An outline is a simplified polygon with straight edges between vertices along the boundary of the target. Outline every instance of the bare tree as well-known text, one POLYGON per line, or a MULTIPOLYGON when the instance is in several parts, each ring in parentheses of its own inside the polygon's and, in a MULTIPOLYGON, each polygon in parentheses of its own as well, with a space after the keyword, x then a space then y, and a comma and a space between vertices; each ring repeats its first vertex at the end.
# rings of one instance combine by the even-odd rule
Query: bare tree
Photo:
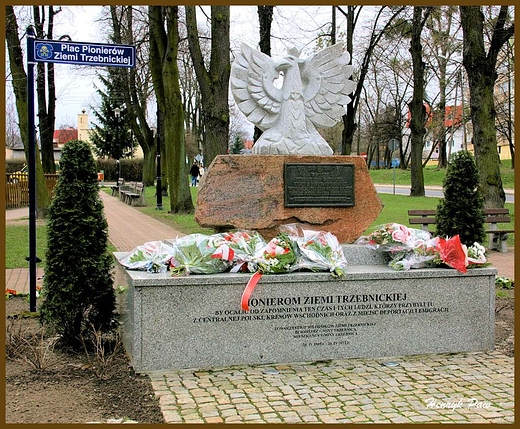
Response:
MULTIPOLYGON (((42 165, 45 173, 55 173, 55 167, 53 137, 55 126, 55 110, 56 98, 54 64, 50 62, 48 63, 38 62, 37 67, 36 89, 37 95, 39 128, 40 134, 40 142, 42 158, 42 165)), ((54 20, 55 15, 61 12, 61 8, 56 9, 52 6, 48 6, 47 9, 43 6, 33 6, 33 13, 35 22, 36 38, 53 40, 54 20), (43 29, 47 22, 47 29, 43 29)))
POLYGON ((457 6, 440 6, 433 8, 429 18, 426 23, 427 37, 424 37, 425 49, 430 52, 436 65, 432 68, 437 77, 439 84, 439 102, 434 110, 433 115, 436 124, 435 131, 434 147, 438 147, 438 168, 446 168, 448 160, 446 142, 446 128, 445 124, 446 112, 446 99, 449 88, 449 82, 457 82, 453 77, 457 75, 459 69, 457 66, 453 74, 448 73, 448 64, 454 54, 461 51, 461 42, 456 37, 460 28, 454 18, 457 12, 457 6))
POLYGON ((501 59, 498 71, 499 76, 495 99, 495 103, 497 112, 497 130, 508 143, 511 156, 511 168, 515 169, 515 152, 514 135, 515 131, 514 110, 514 43, 510 41, 506 45, 504 54, 501 59))
MULTIPOLYGON (((387 30, 391 28, 395 21, 406 7, 406 6, 391 8, 390 15, 385 22, 381 23, 384 19, 384 12, 389 6, 382 6, 377 12, 374 19, 369 40, 357 77, 357 86, 355 92, 350 96, 351 101, 347 106, 347 114, 342 117, 344 126, 342 138, 342 146, 341 153, 348 156, 351 152, 355 132, 357 128, 356 119, 357 111, 360 101, 360 97, 364 83, 370 64, 370 59, 375 48, 387 30)), ((363 6, 347 6, 346 10, 338 5, 337 10, 344 15, 347 21, 346 30, 346 48, 352 57, 355 29, 363 6)))
POLYGON ((204 164, 208 167, 216 156, 227 153, 229 133, 229 106, 228 102, 229 94, 230 62, 230 17, 229 6, 211 6, 211 53, 208 67, 207 69, 200 45, 196 13, 196 6, 185 6, 187 31, 190 51, 201 94, 202 114, 204 121, 204 127, 212 132, 205 133, 203 145, 204 164))
POLYGON ((144 158, 143 181, 146 185, 153 185, 155 174, 154 168, 155 164, 155 148, 153 131, 150 126, 147 116, 149 100, 152 94, 153 87, 150 69, 148 65, 148 16, 141 7, 125 6, 109 6, 110 22, 112 30, 111 38, 114 43, 136 45, 136 68, 117 68, 112 71, 124 83, 126 88, 122 91, 121 98, 125 105, 127 118, 131 128, 133 137, 137 140, 143 151, 144 158), (137 13, 138 19, 134 19, 137 13))
MULTIPOLYGON (((259 43, 260 51, 269 56, 271 56, 271 29, 273 18, 273 14, 274 6, 260 5, 256 7, 259 20, 259 28, 260 38, 259 43)), ((263 131, 255 125, 253 140, 256 142, 260 137, 263 131)))
POLYGON ((20 131, 18 126, 15 107, 12 99, 12 94, 5 96, 10 99, 6 101, 5 126, 5 147, 11 149, 18 146, 19 144, 23 144, 20 134, 20 131))
POLYGON ((460 6, 464 46, 463 63, 467 73, 469 82, 471 114, 473 129, 473 140, 476 162, 479 173, 479 183, 484 199, 484 208, 503 207, 505 202, 505 195, 500 174, 500 163, 497 148, 497 143, 495 123, 496 113, 493 94, 494 86, 497 77, 496 66, 499 53, 502 48, 514 34, 514 23, 510 23, 508 6, 501 6, 490 24, 490 40, 486 53, 486 48, 484 40, 484 16, 481 6, 460 6))

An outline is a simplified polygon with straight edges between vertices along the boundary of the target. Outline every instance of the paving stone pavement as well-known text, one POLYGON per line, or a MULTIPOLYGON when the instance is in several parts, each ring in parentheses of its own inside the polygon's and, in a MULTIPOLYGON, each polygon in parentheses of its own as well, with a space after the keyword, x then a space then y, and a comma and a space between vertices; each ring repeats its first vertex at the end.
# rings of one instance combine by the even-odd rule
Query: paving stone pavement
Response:
POLYGON ((353 359, 322 362, 243 366, 206 370, 192 369, 149 373, 150 377, 167 423, 422 423, 514 423, 514 358, 505 356, 497 352, 482 352, 416 356, 392 359, 398 366, 385 366, 384 359, 353 359))

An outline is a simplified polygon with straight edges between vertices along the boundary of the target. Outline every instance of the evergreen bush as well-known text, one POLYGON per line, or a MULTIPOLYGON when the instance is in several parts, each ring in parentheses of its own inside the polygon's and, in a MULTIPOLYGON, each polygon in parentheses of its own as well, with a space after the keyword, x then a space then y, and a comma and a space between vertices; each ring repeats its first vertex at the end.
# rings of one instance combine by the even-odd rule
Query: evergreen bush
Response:
POLYGON ((55 194, 50 206, 47 224, 47 236, 46 267, 43 285, 43 301, 40 311, 41 321, 54 328, 61 337, 64 345, 76 346, 81 344, 80 337, 87 338, 94 332, 111 332, 115 327, 115 295, 112 276, 113 259, 107 251, 108 237, 108 225, 103 212, 103 205, 99 195, 96 166, 89 144, 83 141, 75 140, 68 143, 63 147, 61 161, 61 172, 55 190, 55 194))
POLYGON ((450 237, 459 234, 462 243, 471 246, 474 242, 483 243, 485 236, 485 218, 483 198, 478 185, 479 179, 475 161, 473 155, 467 151, 461 151, 454 154, 449 162, 446 174, 443 181, 444 198, 439 201, 436 214, 436 235, 443 237, 450 237))

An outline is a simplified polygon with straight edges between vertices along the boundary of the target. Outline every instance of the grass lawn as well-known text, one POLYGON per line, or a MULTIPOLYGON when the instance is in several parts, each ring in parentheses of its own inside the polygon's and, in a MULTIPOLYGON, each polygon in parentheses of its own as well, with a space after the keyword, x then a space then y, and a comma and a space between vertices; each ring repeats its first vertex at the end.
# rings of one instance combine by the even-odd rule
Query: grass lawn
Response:
MULTIPOLYGON (((6 252, 5 261, 5 269, 18 268, 29 268, 29 262, 24 259, 29 256, 29 221, 27 220, 27 225, 12 225, 6 226, 5 233, 6 252)), ((38 225, 36 229, 36 256, 42 260, 41 266, 43 267, 45 263, 46 239, 46 225, 38 225)))
MULTIPOLYGON (((442 186, 443 180, 447 169, 437 169, 436 166, 428 166, 423 169, 424 173, 424 183, 430 186, 442 186)), ((377 170, 371 169, 369 172, 373 182, 379 184, 393 184, 394 173, 393 169, 383 169, 377 170)), ((501 176, 504 188, 509 189, 514 189, 514 171, 511 167, 511 160, 503 160, 501 167, 501 176)), ((395 181, 396 185, 410 185, 410 170, 403 170, 396 168, 395 171, 395 181)))
MULTIPOLYGON (((5 269, 22 268, 29 268, 29 262, 24 259, 29 256, 29 220, 26 225, 6 225, 5 232, 5 241, 6 245, 5 260, 5 269)), ((46 259, 47 237, 46 225, 39 221, 36 230, 36 256, 43 261, 38 263, 38 267, 45 268, 46 259)), ((107 248, 108 253, 111 254, 117 250, 109 241, 107 248)))

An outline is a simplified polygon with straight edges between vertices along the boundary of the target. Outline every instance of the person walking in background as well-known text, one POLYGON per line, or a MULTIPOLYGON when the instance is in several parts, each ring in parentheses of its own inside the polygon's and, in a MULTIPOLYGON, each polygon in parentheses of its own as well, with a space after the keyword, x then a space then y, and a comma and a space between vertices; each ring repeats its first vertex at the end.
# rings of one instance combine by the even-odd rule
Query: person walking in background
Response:
POLYGON ((197 186, 197 183, 200 172, 200 170, 196 162, 194 162, 190 169, 191 181, 191 186, 197 186))

